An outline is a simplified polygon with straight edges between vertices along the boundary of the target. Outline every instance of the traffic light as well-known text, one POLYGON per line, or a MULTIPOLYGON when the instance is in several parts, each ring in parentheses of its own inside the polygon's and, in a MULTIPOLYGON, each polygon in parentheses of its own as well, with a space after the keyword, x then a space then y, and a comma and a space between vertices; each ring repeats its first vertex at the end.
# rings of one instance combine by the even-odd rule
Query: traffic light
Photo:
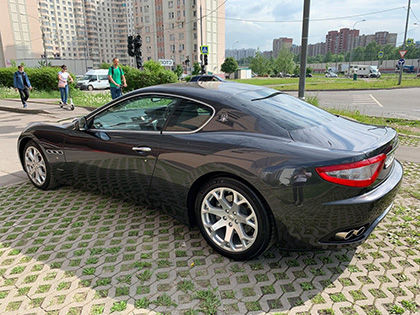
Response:
POLYGON ((134 57, 135 54, 134 53, 133 36, 128 36, 128 44, 127 46, 128 50, 128 54, 129 56, 134 57))
POLYGON ((134 54, 138 55, 136 54, 139 52, 142 45, 142 40, 140 35, 137 35, 134 39, 134 54))
POLYGON ((204 55, 204 65, 208 65, 208 55, 204 55))

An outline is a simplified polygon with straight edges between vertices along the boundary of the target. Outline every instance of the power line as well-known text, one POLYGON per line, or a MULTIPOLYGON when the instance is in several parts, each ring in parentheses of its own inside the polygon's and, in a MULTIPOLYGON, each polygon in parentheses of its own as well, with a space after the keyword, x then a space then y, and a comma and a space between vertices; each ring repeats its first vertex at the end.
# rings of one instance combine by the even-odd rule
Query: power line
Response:
MULTIPOLYGON (((371 15, 388 12, 398 10, 406 8, 402 6, 390 9, 378 11, 370 12, 362 14, 346 16, 334 17, 327 18, 311 19, 311 22, 326 21, 337 20, 351 18, 366 16, 371 15)), ((251 20, 245 19, 225 18, 227 17, 223 18, 226 20, 239 21, 247 22, 264 23, 302 23, 302 20, 288 20, 278 21, 268 20, 270 21, 264 20, 251 20)))

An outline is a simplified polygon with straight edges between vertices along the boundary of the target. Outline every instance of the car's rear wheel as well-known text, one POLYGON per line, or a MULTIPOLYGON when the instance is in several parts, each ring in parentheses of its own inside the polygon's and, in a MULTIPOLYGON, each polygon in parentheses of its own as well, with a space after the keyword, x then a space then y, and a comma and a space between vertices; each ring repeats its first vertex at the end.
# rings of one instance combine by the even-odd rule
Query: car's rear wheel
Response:
POLYGON ((54 188, 57 184, 51 172, 51 168, 42 151, 39 147, 34 141, 29 141, 26 145, 24 149, 24 164, 25 170, 27 174, 33 185, 40 189, 49 189, 54 188))
POLYGON ((256 194, 249 188, 239 181, 228 178, 216 178, 204 185, 198 193, 196 201, 196 218, 201 231, 204 237, 209 244, 220 253, 235 260, 241 260, 250 259, 261 254, 267 249, 273 235, 273 220, 269 218, 269 214, 264 204, 256 194))

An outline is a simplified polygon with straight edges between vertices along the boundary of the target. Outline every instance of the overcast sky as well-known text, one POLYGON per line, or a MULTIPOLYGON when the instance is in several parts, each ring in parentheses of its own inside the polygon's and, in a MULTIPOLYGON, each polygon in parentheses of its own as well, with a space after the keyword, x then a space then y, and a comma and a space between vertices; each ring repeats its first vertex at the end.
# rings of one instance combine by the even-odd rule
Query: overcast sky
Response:
MULTIPOLYGON (((272 50, 272 42, 274 38, 286 37, 293 38, 293 44, 301 45, 301 41, 303 10, 303 0, 260 0, 256 1, 242 0, 226 0, 226 49, 258 48, 262 51, 272 50)), ((355 22, 365 19, 366 21, 357 23, 354 29, 359 29, 361 34, 373 34, 378 31, 388 31, 392 33, 398 33, 397 46, 403 43, 408 3, 408 0, 316 0, 311 2, 310 9, 309 43, 325 42, 325 36, 329 30, 338 30, 342 28, 352 28, 355 22)), ((420 41, 420 0, 412 0, 407 37, 420 41)))

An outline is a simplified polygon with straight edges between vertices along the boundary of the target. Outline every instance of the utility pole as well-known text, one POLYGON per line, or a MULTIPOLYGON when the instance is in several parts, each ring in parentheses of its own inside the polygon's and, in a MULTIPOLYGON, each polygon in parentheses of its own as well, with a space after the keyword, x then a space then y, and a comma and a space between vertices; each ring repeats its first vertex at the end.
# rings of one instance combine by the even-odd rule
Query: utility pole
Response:
POLYGON ((298 97, 304 100, 305 88, 306 75, 307 55, 308 36, 309 26, 310 0, 304 0, 303 21, 302 30, 301 53, 300 72, 298 97))
MULTIPOLYGON (((402 50, 405 50, 406 46, 407 33, 408 27, 409 18, 410 10, 411 0, 408 0, 408 6, 406 20, 405 31, 404 35, 404 39, 403 43, 402 50)), ((401 85, 402 76, 403 72, 404 66, 402 63, 400 66, 400 71, 399 76, 398 85, 401 85)))
POLYGON ((202 11, 202 6, 200 2, 200 23, 201 41, 200 53, 201 67, 201 74, 205 74, 205 70, 203 54, 201 52, 201 48, 203 45, 203 27, 202 20, 203 22, 202 11))

